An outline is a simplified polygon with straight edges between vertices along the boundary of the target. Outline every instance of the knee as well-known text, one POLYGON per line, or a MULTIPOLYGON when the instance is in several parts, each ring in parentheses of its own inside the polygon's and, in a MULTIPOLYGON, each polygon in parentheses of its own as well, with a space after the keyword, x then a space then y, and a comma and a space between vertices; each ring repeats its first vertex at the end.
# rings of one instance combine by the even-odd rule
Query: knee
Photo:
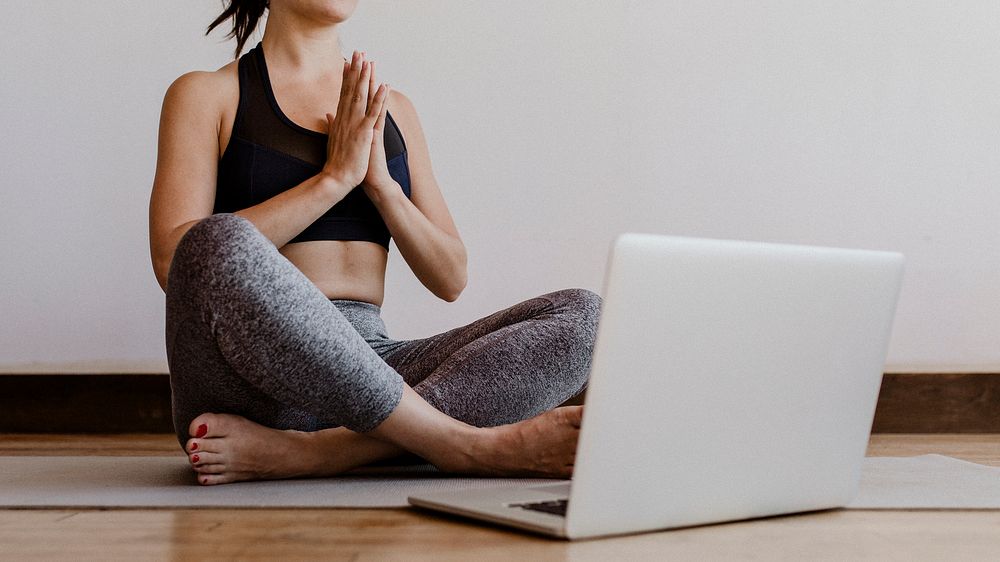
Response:
POLYGON ((566 316, 569 321, 570 328, 578 338, 592 348, 596 335, 602 304, 602 297, 595 292, 584 288, 572 288, 561 290, 551 294, 557 300, 562 315, 566 316))
POLYGON ((235 214, 227 213, 220 213, 206 217, 188 229, 175 248, 168 275, 168 286, 192 276, 199 278, 195 286, 203 286, 207 280, 201 278, 216 279, 226 277, 227 272, 240 269, 242 263, 250 256, 273 245, 258 231, 251 221, 235 214))
POLYGON ((562 305, 562 307, 567 313, 579 316, 581 320, 588 324, 596 325, 599 318, 602 305, 602 299, 600 295, 593 291, 582 288, 570 288, 555 292, 562 305))
POLYGON ((200 262, 211 259, 224 258, 237 254, 242 249, 254 246, 266 239, 249 220, 235 214, 227 213, 218 213, 200 220, 187 231, 178 243, 174 257, 175 262, 180 257, 193 257, 200 262))

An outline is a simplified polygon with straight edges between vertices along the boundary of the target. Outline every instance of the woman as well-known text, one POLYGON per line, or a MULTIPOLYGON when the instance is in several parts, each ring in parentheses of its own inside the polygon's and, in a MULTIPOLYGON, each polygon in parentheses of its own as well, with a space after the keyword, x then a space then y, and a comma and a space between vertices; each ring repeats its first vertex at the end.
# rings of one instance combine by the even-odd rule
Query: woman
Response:
POLYGON ((406 96, 376 81, 375 63, 356 51, 349 61, 340 56, 338 26, 352 14, 357 0, 232 0, 209 30, 232 18, 238 59, 214 72, 191 72, 178 78, 166 92, 161 115, 158 159, 150 206, 151 253, 156 277, 166 293, 166 334, 175 428, 201 485, 252 479, 331 475, 368 463, 412 453, 446 471, 475 474, 568 477, 571 473, 582 407, 555 407, 585 388, 600 306, 600 296, 581 288, 556 291, 523 302, 462 327, 419 340, 389 339, 380 315, 390 235, 417 278, 437 297, 454 302, 466 284, 466 252, 432 173, 428 151, 415 110, 406 96), (266 9, 269 14, 261 43, 242 56, 238 55, 266 9))

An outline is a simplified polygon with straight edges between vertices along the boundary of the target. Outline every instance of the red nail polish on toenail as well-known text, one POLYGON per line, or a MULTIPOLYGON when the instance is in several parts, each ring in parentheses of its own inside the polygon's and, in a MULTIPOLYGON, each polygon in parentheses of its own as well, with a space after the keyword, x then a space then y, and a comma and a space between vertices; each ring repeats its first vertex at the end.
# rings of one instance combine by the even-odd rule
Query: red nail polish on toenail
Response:
POLYGON ((196 463, 199 462, 200 458, 199 455, 195 454, 192 458, 192 461, 196 463))
POLYGON ((193 442, 191 445, 191 450, 193 451, 198 449, 198 444, 197 442, 193 442))
POLYGON ((208 478, 203 478, 202 481, 203 484, 207 484, 208 482, 208 478))
POLYGON ((207 424, 201 424, 197 429, 197 431, 195 437, 199 438, 203 437, 207 434, 208 428, 207 429, 207 424))

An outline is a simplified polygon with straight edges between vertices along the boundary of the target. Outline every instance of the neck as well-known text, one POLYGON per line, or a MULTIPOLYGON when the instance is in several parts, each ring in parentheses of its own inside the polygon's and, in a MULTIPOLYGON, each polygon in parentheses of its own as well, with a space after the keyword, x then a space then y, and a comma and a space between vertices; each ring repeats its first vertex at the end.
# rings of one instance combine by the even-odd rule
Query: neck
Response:
POLYGON ((269 12, 262 40, 263 47, 267 57, 269 67, 273 65, 294 71, 301 76, 316 76, 329 73, 333 70, 339 76, 342 69, 343 59, 340 48, 339 32, 336 24, 319 23, 298 17, 289 11, 274 10, 269 12))

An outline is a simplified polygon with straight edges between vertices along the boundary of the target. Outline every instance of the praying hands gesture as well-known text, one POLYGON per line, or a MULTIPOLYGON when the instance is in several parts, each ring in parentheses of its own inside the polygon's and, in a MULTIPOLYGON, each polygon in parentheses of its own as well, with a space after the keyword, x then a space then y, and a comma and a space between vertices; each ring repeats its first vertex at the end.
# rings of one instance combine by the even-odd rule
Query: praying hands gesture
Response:
POLYGON ((349 189, 364 182, 366 191, 388 187, 393 181, 387 170, 383 140, 389 88, 385 83, 376 87, 373 62, 364 60, 364 53, 355 51, 350 62, 344 62, 343 78, 336 116, 327 113, 329 136, 326 162, 321 172, 349 189))

